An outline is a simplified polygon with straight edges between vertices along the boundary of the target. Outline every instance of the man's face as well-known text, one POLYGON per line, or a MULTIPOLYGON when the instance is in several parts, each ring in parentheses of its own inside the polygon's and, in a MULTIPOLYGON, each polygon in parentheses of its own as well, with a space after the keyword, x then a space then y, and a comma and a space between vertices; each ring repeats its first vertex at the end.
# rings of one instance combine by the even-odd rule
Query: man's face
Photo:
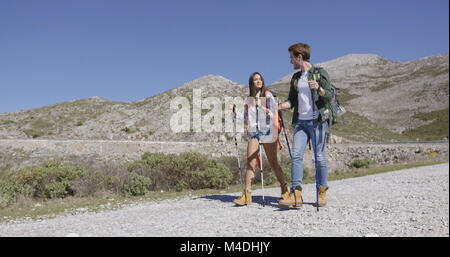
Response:
POLYGON ((290 52, 290 60, 291 64, 293 64, 294 69, 300 69, 300 65, 302 60, 300 59, 302 58, 300 54, 298 57, 295 57, 295 56, 291 50, 290 52))

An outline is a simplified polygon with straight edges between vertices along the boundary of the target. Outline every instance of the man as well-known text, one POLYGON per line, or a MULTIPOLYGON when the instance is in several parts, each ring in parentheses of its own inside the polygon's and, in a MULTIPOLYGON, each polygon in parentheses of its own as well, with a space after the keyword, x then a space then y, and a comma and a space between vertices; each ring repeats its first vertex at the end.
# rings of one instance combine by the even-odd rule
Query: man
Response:
POLYGON ((279 109, 283 109, 294 108, 294 112, 292 122, 294 129, 293 137, 292 160, 291 172, 292 178, 292 188, 288 198, 279 200, 279 206, 291 207, 301 207, 303 202, 302 196, 303 162, 304 153, 309 140, 314 140, 313 132, 316 134, 317 164, 318 173, 316 178, 319 185, 319 206, 324 206, 326 203, 326 195, 328 175, 327 159, 326 154, 326 131, 328 126, 326 121, 329 117, 329 111, 325 104, 331 100, 332 94, 328 74, 323 68, 314 67, 310 62, 310 46, 302 43, 292 45, 288 48, 291 63, 296 70, 300 68, 300 71, 294 74, 291 81, 289 94, 287 102, 279 103, 279 109))

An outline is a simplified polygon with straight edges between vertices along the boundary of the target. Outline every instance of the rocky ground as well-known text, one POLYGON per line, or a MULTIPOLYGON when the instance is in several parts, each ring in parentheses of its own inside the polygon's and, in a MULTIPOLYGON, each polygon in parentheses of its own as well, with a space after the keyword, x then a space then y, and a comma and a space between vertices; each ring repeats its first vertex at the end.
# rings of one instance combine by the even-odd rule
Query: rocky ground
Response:
POLYGON ((165 236, 172 237, 185 236, 190 237, 207 236, 222 237, 226 236, 305 237, 317 236, 358 237, 419 237, 428 236, 449 237, 449 163, 408 169, 380 174, 329 182, 328 204, 317 212, 313 204, 315 200, 315 185, 304 185, 304 206, 299 209, 279 208, 277 202, 281 191, 277 188, 265 189, 266 207, 261 206, 262 194, 260 189, 254 191, 253 204, 249 206, 237 207, 232 202, 240 193, 211 195, 200 197, 196 196, 180 199, 141 203, 116 210, 107 210, 95 213, 89 212, 59 215, 53 218, 38 220, 17 220, 0 223, 0 236, 8 237, 37 236, 51 237, 56 236, 114 236, 145 236, 156 237, 165 236))

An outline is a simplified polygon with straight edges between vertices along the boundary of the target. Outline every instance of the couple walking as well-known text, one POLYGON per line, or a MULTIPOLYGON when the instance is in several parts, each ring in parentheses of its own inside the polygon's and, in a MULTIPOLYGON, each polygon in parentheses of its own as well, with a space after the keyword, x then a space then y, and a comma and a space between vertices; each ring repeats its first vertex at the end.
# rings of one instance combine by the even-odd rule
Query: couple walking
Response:
MULTIPOLYGON (((258 156, 261 133, 253 128, 256 124, 252 122, 248 122, 250 114, 262 109, 267 115, 271 114, 269 103, 274 102, 280 110, 294 108, 292 123, 294 130, 293 137, 291 174, 293 187, 289 188, 277 159, 277 140, 267 143, 261 142, 270 165, 274 172, 281 186, 281 198, 278 204, 285 207, 301 207, 303 202, 302 196, 303 158, 306 147, 310 139, 316 139, 317 159, 317 179, 319 186, 319 201, 318 206, 324 206, 326 202, 326 196, 328 173, 326 149, 327 109, 325 105, 331 100, 332 95, 327 72, 322 68, 316 67, 310 63, 310 45, 300 43, 289 46, 290 61, 294 69, 299 71, 293 75, 290 85, 288 101, 275 103, 274 96, 265 86, 263 77, 260 73, 256 72, 251 75, 249 81, 249 97, 265 97, 267 102, 266 106, 256 100, 257 107, 245 104, 244 113, 244 119, 248 124, 248 136, 247 163, 245 179, 245 188, 239 198, 233 201, 238 205, 252 204, 251 185, 258 156), (316 73, 322 75, 317 78, 316 73)), ((237 108, 232 108, 236 115, 237 108)))

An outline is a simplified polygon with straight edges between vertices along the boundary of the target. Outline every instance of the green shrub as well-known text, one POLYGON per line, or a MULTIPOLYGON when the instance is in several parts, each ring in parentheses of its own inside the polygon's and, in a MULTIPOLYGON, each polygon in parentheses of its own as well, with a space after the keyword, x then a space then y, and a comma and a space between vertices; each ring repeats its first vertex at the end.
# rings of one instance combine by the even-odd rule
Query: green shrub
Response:
POLYGON ((99 191, 107 191, 109 184, 107 183, 112 181, 115 177, 108 177, 101 172, 97 171, 87 171, 83 176, 75 181, 71 188, 75 191, 77 196, 85 197, 86 196, 94 196, 99 191))
POLYGON ((123 128, 120 130, 128 134, 133 133, 131 129, 127 127, 123 128))
POLYGON ((281 155, 280 158, 280 166, 283 172, 284 178, 285 176, 286 181, 291 181, 291 160, 289 155, 281 155))
POLYGON ((274 173, 272 172, 271 172, 266 175, 265 173, 264 180, 264 185, 267 186, 274 184, 277 180, 277 179, 274 173))
POLYGON ((149 191, 151 184, 151 179, 147 177, 139 175, 133 172, 129 173, 124 183, 123 187, 123 191, 124 193, 129 195, 136 196, 144 195, 149 191))
POLYGON ((127 166, 128 171, 150 178, 152 183, 151 188, 154 190, 175 190, 180 191, 186 189, 219 188, 223 188, 228 186, 232 179, 232 174, 226 166, 213 160, 211 160, 205 155, 194 152, 185 152, 178 155, 176 154, 150 153, 147 152, 142 155, 141 159, 130 163, 127 166))
POLYGON ((72 183, 67 180, 64 180, 56 182, 58 181, 51 182, 44 186, 43 192, 46 198, 63 198, 69 193, 68 190, 70 188, 71 184, 72 183))
POLYGON ((5 208, 10 205, 10 199, 6 196, 2 194, 0 194, 0 209, 5 208))
POLYGON ((303 178, 305 179, 309 179, 314 178, 315 180, 315 167, 312 168, 314 169, 313 172, 314 172, 311 176, 311 173, 307 167, 303 167, 303 178))
POLYGON ((369 160, 365 160, 355 159, 357 160, 353 160, 350 165, 351 168, 368 168, 370 163, 370 161, 369 160))
POLYGON ((179 180, 176 186, 176 191, 180 191, 179 192, 187 188, 188 184, 184 180, 180 180, 180 182, 179 180))
POLYGON ((199 169, 192 171, 188 173, 189 177, 189 185, 191 189, 211 188, 215 188, 219 189, 226 188, 232 180, 232 174, 224 164, 217 162, 213 160, 209 160, 207 166, 203 169, 199 169))
POLYGON ((19 196, 30 197, 32 194, 32 190, 30 185, 25 184, 25 185, 14 179, 7 177, 5 177, 0 180, 0 198, 2 202, 1 206, 2 208, 14 203, 19 196))
POLYGON ((59 161, 51 161, 42 166, 33 166, 22 169, 4 176, 0 180, 0 194, 4 201, 7 199, 8 204, 15 202, 18 197, 22 196, 27 198, 31 197, 40 198, 61 198, 74 194, 72 187, 75 180, 81 177, 85 174, 85 170, 78 166, 64 165, 59 161))
POLYGON ((24 198, 47 199, 71 196, 87 197, 94 196, 98 193, 110 192, 116 194, 136 196, 147 194, 150 190, 179 191, 190 189, 214 188, 219 189, 225 188, 231 184, 233 175, 225 165, 198 153, 188 152, 179 154, 145 153, 140 160, 118 165, 119 164, 94 163, 83 160, 74 161, 80 165, 63 164, 61 159, 50 161, 40 166, 31 166, 9 173, 2 173, 0 177, 0 208, 4 208, 24 198))
MULTIPOLYGON (((223 164, 229 169, 233 176, 231 184, 236 184, 240 183, 240 176, 239 170, 238 161, 237 157, 233 156, 223 156, 217 161, 223 164)), ((245 156, 241 155, 240 157, 241 165, 242 178, 244 181, 245 171, 245 164, 246 163, 241 160, 245 160, 245 156)))
POLYGON ((28 129, 27 129, 23 131, 27 136, 32 138, 36 138, 40 137, 44 135, 44 132, 40 130, 28 129))

